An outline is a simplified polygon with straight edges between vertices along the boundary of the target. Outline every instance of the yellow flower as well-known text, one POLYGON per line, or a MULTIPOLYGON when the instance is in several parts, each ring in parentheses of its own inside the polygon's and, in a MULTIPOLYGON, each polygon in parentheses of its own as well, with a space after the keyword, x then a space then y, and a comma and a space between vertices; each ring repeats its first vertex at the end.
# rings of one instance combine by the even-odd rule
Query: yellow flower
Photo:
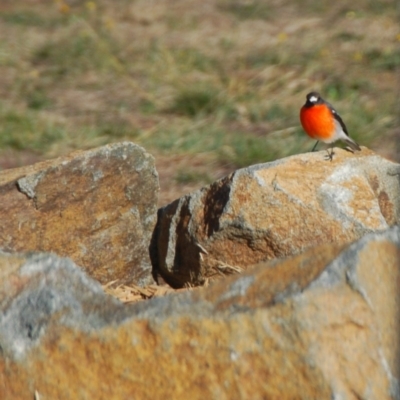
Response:
POLYGON ((286 41, 288 38, 288 36, 286 32, 282 32, 278 34, 278 41, 282 43, 286 41))
POLYGON ((87 10, 91 11, 91 12, 96 10, 97 6, 95 2, 93 1, 87 1, 85 4, 85 5, 87 9, 87 10))
POLYGON ((353 60, 357 62, 361 62, 363 60, 363 56, 362 52, 355 52, 353 55, 353 60))
POLYGON ((328 49, 326 48, 322 48, 324 49, 321 49, 319 53, 320 55, 320 57, 325 57, 329 56, 330 53, 328 49))
POLYGON ((114 28, 115 24, 115 21, 114 20, 110 18, 106 18, 104 21, 104 25, 106 29, 110 31, 114 28))
POLYGON ((31 70, 29 73, 29 76, 34 79, 37 79, 39 76, 39 71, 37 69, 33 69, 35 70, 31 70))
POLYGON ((61 1, 59 3, 59 11, 64 14, 68 14, 70 11, 70 6, 67 4, 61 1))

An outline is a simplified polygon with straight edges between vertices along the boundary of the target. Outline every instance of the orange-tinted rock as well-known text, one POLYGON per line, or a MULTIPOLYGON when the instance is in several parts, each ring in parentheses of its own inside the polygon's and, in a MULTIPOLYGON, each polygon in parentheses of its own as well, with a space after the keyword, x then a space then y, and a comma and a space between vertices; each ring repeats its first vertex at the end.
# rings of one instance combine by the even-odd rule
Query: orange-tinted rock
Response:
POLYGON ((400 255, 400 228, 393 228, 385 233, 368 235, 349 247, 325 244, 283 261, 262 264, 240 275, 214 283, 209 287, 125 306, 104 295, 99 285, 88 278, 68 260, 45 255, 23 256, 0 256, 0 384, 2 399, 30 399, 37 390, 40 398, 153 399, 167 398, 182 399, 375 399, 386 400, 399 398, 399 365, 400 255))
POLYGON ((154 159, 140 147, 128 142, 106 146, 93 150, 74 153, 68 156, 20 168, 0 172, 0 217, 2 224, 0 235, 0 248, 7 251, 41 251, 52 252, 71 258, 92 276, 103 283, 113 280, 143 284, 152 282, 151 265, 148 252, 149 243, 156 219, 158 188, 158 176, 154 166, 154 159))
POLYGON ((370 232, 379 231, 400 222, 399 181, 400 165, 390 162, 364 148, 362 152, 350 153, 337 148, 332 162, 325 160, 325 152, 298 155, 266 164, 257 165, 243 169, 194 193, 185 196, 159 210, 159 217, 152 244, 152 259, 155 271, 174 287, 202 284, 208 277, 213 276, 220 266, 239 266, 243 268, 265 260, 280 258, 299 253, 310 247, 324 243, 349 243, 370 232))

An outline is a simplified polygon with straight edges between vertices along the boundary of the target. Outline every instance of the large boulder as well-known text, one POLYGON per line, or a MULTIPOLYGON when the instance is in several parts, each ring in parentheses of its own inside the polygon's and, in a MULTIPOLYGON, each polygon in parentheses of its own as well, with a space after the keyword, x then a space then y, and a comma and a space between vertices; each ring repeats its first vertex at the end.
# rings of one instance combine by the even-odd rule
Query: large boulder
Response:
POLYGON ((159 210, 158 223, 153 237, 151 254, 155 272, 159 274, 173 287, 203 284, 208 278, 234 271, 238 267, 245 268, 258 262, 296 254, 321 243, 347 243, 355 240, 370 232, 380 231, 400 222, 400 187, 399 183, 400 165, 389 161, 364 148, 361 152, 353 154, 337 148, 332 162, 325 160, 325 152, 302 154, 269 163, 252 166, 238 171, 200 190, 185 196, 159 210))
POLYGON ((64 157, 21 168, 0 171, 0 217, 2 224, 0 235, 0 248, 6 251, 47 251, 70 257, 93 277, 103 283, 113 280, 118 280, 123 283, 133 282, 144 285, 152 281, 150 261, 148 247, 156 219, 159 184, 153 157, 142 148, 132 143, 125 142, 106 146, 92 150, 76 152, 64 157))
POLYGON ((100 286, 89 278, 69 260, 46 255, 0 255, 0 376, 1 398, 13 400, 36 398, 45 399, 162 399, 313 399, 399 399, 399 350, 400 269, 400 227, 379 234, 370 234, 349 247, 324 244, 281 262, 273 261, 248 270, 244 274, 218 281, 211 286, 125 306, 104 294, 100 286))

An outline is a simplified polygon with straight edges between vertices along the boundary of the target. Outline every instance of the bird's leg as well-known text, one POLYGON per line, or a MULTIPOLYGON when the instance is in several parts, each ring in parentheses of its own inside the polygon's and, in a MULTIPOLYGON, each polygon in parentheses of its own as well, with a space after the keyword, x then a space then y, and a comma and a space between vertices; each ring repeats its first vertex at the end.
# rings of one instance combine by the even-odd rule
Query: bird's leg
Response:
POLYGON ((311 151, 312 152, 314 152, 319 142, 320 141, 317 141, 311 151))
POLYGON ((331 148, 327 148, 327 155, 325 157, 326 160, 332 161, 333 159, 333 155, 335 154, 333 148, 334 147, 329 147, 331 148), (329 152, 329 149, 331 149, 331 152, 329 152))

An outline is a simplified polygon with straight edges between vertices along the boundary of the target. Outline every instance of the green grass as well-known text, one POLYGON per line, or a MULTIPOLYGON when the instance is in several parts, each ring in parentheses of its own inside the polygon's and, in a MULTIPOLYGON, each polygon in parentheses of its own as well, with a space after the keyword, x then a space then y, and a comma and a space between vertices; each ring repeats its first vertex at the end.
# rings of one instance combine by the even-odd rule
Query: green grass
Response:
POLYGON ((223 93, 219 92, 214 88, 205 86, 201 87, 194 87, 196 86, 179 91, 174 99, 169 112, 192 117, 207 116, 213 114, 226 119, 235 119, 236 115, 236 111, 226 98, 223 93))
POLYGON ((389 71, 394 72, 398 71, 400 67, 400 49, 391 50, 383 51, 379 49, 369 50, 365 55, 366 63, 368 63, 374 67, 381 70, 385 70, 389 71))
POLYGON ((26 112, 23 113, 8 109, 4 106, 0 106, 0 148, 10 148, 20 150, 25 150, 27 149, 41 152, 47 150, 55 143, 64 140, 66 133, 64 127, 59 125, 50 123, 47 121, 38 119, 34 113, 26 112))
POLYGON ((197 183, 208 184, 212 183, 213 179, 212 178, 209 174, 201 172, 196 171, 198 170, 190 169, 182 169, 178 170, 175 176, 175 181, 180 184, 190 184, 197 183))
POLYGON ((252 20, 259 19, 268 20, 273 18, 273 13, 274 9, 267 2, 260 0, 251 0, 247 1, 239 0, 227 0, 219 2, 219 9, 223 11, 228 12, 234 15, 237 19, 242 20, 252 20))
POLYGON ((276 148, 266 141, 265 138, 249 137, 239 133, 236 133, 229 138, 229 142, 219 149, 220 158, 225 162, 238 167, 245 167, 254 164, 266 162, 274 160, 279 153, 276 148))
POLYGON ((193 117, 200 114, 210 114, 216 110, 219 105, 218 94, 215 90, 207 88, 200 89, 192 88, 188 88, 190 89, 185 89, 177 95, 170 111, 189 116, 193 117))
POLYGON ((34 27, 43 27, 48 26, 50 21, 46 18, 40 15, 32 10, 21 10, 23 11, 8 12, 4 12, 0 13, 0 18, 7 23, 21 26, 34 27))
POLYGON ((206 55, 200 51, 194 48, 184 48, 182 49, 172 49, 171 51, 177 65, 179 65, 182 72, 190 72, 194 70, 205 72, 214 72, 218 70, 218 61, 214 57, 210 57, 206 55))
POLYGON ((101 72, 113 68, 109 55, 101 46, 102 42, 100 41, 88 31, 82 30, 77 32, 71 32, 71 34, 58 40, 47 42, 34 53, 33 60, 34 65, 41 66, 47 66, 47 71, 56 76, 57 79, 64 77, 68 77, 88 71, 94 70, 101 72))
MULTIPOLYGON (((7 8, 0 7, 0 90, 3 102, 0 108, 0 148, 31 149, 45 157, 63 154, 71 149, 91 147, 115 141, 131 140, 162 156, 177 154, 205 154, 210 166, 209 176, 213 177, 215 165, 239 167, 307 151, 314 145, 303 133, 298 120, 298 113, 308 91, 317 89, 334 105, 343 117, 351 135, 362 145, 386 147, 390 152, 394 147, 393 131, 395 127, 398 74, 400 67, 400 32, 393 4, 386 0, 378 7, 377 2, 356 0, 351 5, 343 0, 338 0, 333 8, 330 1, 297 0, 293 2, 267 2, 259 0, 209 0, 206 6, 199 0, 199 8, 182 0, 168 0, 148 6, 143 2, 99 0, 95 2, 68 2, 69 6, 60 9, 61 2, 43 1, 33 3, 9 2, 7 8)), ((197 176, 194 168, 171 173, 171 182, 207 181, 207 176, 197 176)))
POLYGON ((181 120, 180 126, 173 129, 170 127, 164 127, 154 132, 154 138, 152 136, 142 139, 144 143, 147 147, 152 144, 156 149, 165 153, 193 153, 210 152, 214 151, 223 145, 226 136, 226 132, 217 126, 213 126, 200 122, 198 126, 194 126, 187 120, 181 120))
POLYGON ((44 109, 50 106, 51 104, 51 100, 47 97, 45 89, 38 87, 39 88, 34 88, 27 92, 26 95, 26 100, 27 106, 31 109, 37 110, 44 109))

